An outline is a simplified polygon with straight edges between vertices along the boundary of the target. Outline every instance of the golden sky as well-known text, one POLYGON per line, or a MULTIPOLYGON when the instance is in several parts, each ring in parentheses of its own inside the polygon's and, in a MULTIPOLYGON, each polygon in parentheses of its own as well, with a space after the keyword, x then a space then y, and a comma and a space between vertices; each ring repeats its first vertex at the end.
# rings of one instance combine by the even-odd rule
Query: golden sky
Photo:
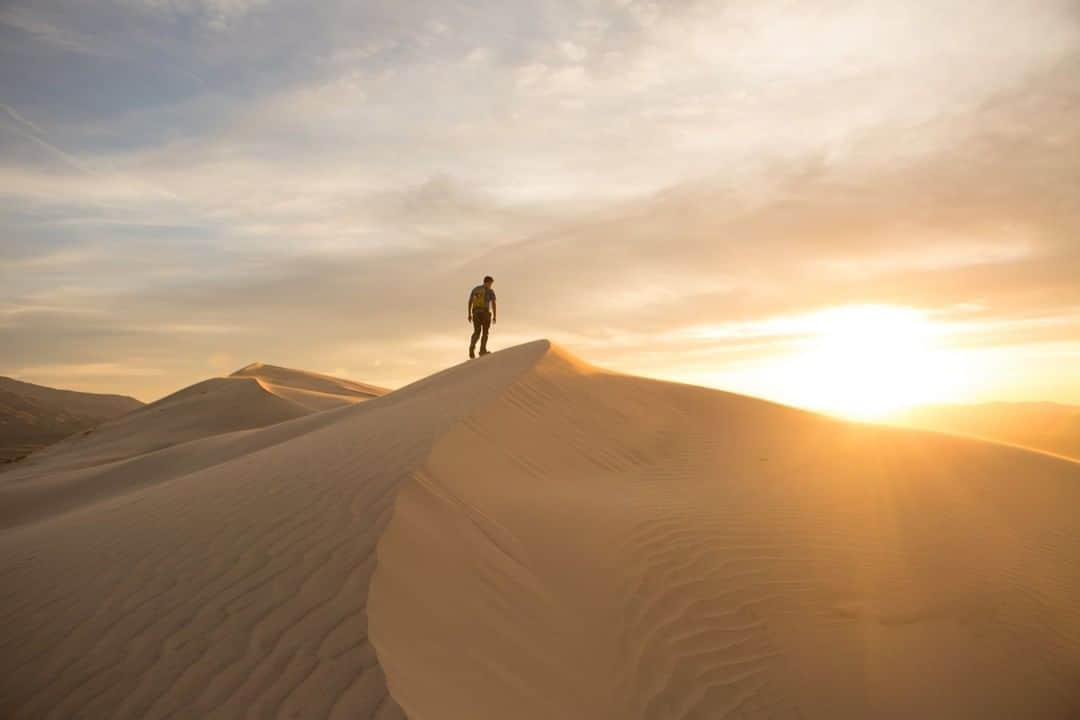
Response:
POLYGON ((0 374, 49 385, 132 394, 145 401, 258 359, 395 387, 464 359, 469 329, 462 310, 467 292, 485 274, 495 275, 501 312, 492 347, 548 336, 596 364, 868 418, 914 403, 1007 400, 1080 401, 1080 10, 1072 0, 789 3, 776 1, 400 2, 289 3, 282 0, 118 0, 90 5, 71 0, 5 3, 0 24, 0 374))

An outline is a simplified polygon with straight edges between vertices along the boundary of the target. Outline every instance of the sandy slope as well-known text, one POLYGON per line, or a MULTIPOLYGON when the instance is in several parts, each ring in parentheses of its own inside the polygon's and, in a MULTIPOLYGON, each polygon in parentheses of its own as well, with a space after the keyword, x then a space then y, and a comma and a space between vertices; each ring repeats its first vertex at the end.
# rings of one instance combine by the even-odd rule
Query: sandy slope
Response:
POLYGON ((92 430, 72 437, 33 455, 24 462, 26 470, 36 465, 49 471, 100 464, 122 459, 207 436, 268 425, 308 414, 308 409, 267 391, 255 378, 213 378, 193 385, 92 430))
POLYGON ((931 405, 915 407, 897 414, 889 419, 893 423, 930 430, 975 436, 998 442, 1013 444, 1063 456, 1080 461, 1080 406, 1043 402, 1039 403, 992 403, 972 405, 931 405))
POLYGON ((538 341, 459 366, 377 399, 256 429, 215 435, 94 469, 111 491, 70 503, 56 495, 0 534, 0 709, 17 718, 291 717, 432 718, 1069 717, 1080 705, 1080 464, 971 440, 843 423, 740 396, 604 373, 538 341))
MULTIPOLYGON (((124 416, 36 453, 19 464, 19 479, 110 463, 194 440, 236 431, 264 427, 319 411, 351 405, 386 393, 383 389, 325 375, 254 363, 227 377, 212 378, 190 386, 124 416)), ((15 477, 0 476, 0 485, 16 481, 15 477)))
POLYGON ((0 376, 0 390, 16 393, 26 398, 35 400, 53 407, 62 408, 70 413, 99 417, 110 417, 124 414, 143 405, 140 401, 128 396, 113 394, 92 393, 54 388, 21 381, 0 376))
POLYGON ((0 531, 0 709, 15 718, 109 717, 114 718, 199 717, 401 718, 401 713, 387 695, 383 677, 368 639, 365 606, 376 541, 384 527, 398 483, 422 463, 435 438, 477 406, 490 401, 533 363, 543 349, 535 346, 504 352, 497 363, 472 363, 426 379, 379 399, 250 431, 209 438, 131 460, 115 472, 135 482, 157 472, 172 476, 162 482, 146 482, 141 489, 87 501, 80 509, 39 507, 37 521, 0 531), (219 462, 205 467, 209 454, 219 462))
POLYGON ((372 636, 393 694, 413 720, 460 718, 1063 718, 1080 716, 1080 464, 966 439, 844 423, 743 397, 599 372, 553 350, 505 392, 442 436, 424 466, 400 489, 392 520, 380 543, 369 605, 372 636))
POLYGON ((273 393, 315 411, 339 407, 374 398, 387 393, 386 389, 331 376, 256 362, 232 373, 231 377, 252 377, 258 379, 263 387, 273 393))
POLYGON ((20 381, 0 376, 0 462, 16 459, 42 447, 56 442, 73 433, 82 431, 141 407, 143 403, 131 397, 108 394, 89 393, 57 389, 20 381))
MULTIPOLYGON (((183 475, 262 446, 268 437, 279 438, 279 433, 245 440, 231 434, 274 425, 315 413, 320 402, 302 404, 282 395, 290 388, 305 394, 309 375, 318 382, 324 377, 275 367, 278 384, 272 386, 254 375, 211 379, 192 385, 138 410, 35 453, 0 475, 0 528, 20 524, 183 475)), ((339 406, 360 402, 354 390, 343 388, 339 406)), ((329 417, 314 421, 317 425, 329 421, 329 417)))

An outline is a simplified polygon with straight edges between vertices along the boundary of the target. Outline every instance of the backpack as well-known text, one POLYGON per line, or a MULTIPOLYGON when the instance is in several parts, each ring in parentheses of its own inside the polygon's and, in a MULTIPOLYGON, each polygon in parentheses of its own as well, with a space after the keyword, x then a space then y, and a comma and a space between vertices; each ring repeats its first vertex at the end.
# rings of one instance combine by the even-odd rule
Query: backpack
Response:
POLYGON ((483 286, 478 286, 472 291, 470 299, 470 308, 473 310, 487 310, 487 289, 483 286))

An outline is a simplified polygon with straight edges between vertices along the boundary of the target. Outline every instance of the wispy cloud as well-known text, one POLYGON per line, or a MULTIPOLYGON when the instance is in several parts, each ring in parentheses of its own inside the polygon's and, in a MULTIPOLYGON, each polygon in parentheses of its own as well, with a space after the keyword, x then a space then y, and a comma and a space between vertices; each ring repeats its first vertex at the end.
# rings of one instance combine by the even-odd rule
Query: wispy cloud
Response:
POLYGON ((21 367, 16 370, 14 374, 21 378, 47 378, 52 380, 59 379, 77 381, 88 378, 104 378, 123 379, 131 377, 151 377, 163 375, 159 369, 133 366, 117 363, 103 362, 95 363, 51 364, 21 367))
POLYGON ((94 308, 56 305, 35 305, 2 303, 0 307, 0 323, 18 316, 29 317, 36 315, 68 315, 83 316, 103 313, 102 311, 94 308))
POLYGON ((139 357, 164 374, 133 382, 159 393, 222 354, 310 367, 347 367, 389 385, 446 364, 464 327, 460 294, 487 271, 497 275, 504 310, 501 342, 549 334, 614 365, 660 373, 662 363, 761 358, 799 337, 773 327, 778 319, 836 305, 880 302, 935 313, 966 305, 984 329, 967 335, 973 345, 1006 336, 1016 343, 1068 341, 1072 325, 1024 318, 1071 318, 1080 301, 1076 170, 1080 149, 1080 19, 1071 0, 836 3, 810 11, 785 2, 391 3, 128 0, 95 6, 43 0, 5 6, 0 21, 14 42, 0 49, 0 62, 20 72, 0 76, 0 188, 4 321, 0 336, 8 368, 139 357))
POLYGON ((10 4, 0 9, 0 24, 30 35, 41 42, 64 51, 100 57, 109 57, 111 53, 90 37, 62 24, 55 23, 49 18, 44 17, 33 7, 23 4, 10 4))
POLYGON ((270 0, 123 0, 124 4, 134 9, 165 14, 175 17, 187 17, 194 16, 199 18, 212 28, 221 30, 227 27, 230 22, 268 4, 270 0))
POLYGON ((6 259, 7 271, 25 272, 66 270, 75 269, 88 261, 102 258, 102 249, 92 247, 77 247, 19 258, 6 259))
POLYGON ((84 174, 91 173, 78 159, 53 145, 44 138, 44 131, 38 126, 23 117, 10 106, 0 103, 0 108, 11 122, 4 123, 0 128, 14 133, 44 150, 52 157, 59 160, 64 164, 84 174))

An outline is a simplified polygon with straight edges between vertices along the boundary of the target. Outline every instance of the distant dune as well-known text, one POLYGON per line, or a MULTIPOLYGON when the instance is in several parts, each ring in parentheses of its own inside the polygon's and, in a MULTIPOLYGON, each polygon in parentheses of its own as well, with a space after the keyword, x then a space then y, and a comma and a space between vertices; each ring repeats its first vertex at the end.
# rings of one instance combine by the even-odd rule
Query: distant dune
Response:
POLYGON ((324 375, 255 363, 230 376, 202 381, 91 430, 84 431, 31 455, 0 476, 0 527, 26 522, 61 506, 74 508, 85 502, 159 482, 217 463, 222 459, 254 447, 236 439, 220 439, 233 433, 267 427, 312 414, 325 408, 346 407, 385 394, 386 390, 324 375), (175 446, 183 446, 183 451, 166 452, 175 446))
POLYGON ((989 403, 973 405, 936 405, 920 406, 890 418, 894 422, 915 427, 944 432, 969 435, 1044 451, 1080 460, 1080 406, 1051 403, 989 403))
POLYGON ((351 404, 383 395, 388 391, 382 388, 321 374, 295 370, 261 363, 253 363, 233 373, 230 377, 247 377, 256 378, 264 388, 279 396, 297 403, 312 410, 323 410, 351 404))
POLYGON ((27 464, 43 466, 50 470, 100 464, 123 459, 197 439, 235 431, 263 427, 332 407, 346 406, 384 394, 386 390, 318 374, 254 363, 229 376, 209 379, 183 389, 116 420, 34 455, 27 464))
MULTIPOLYGON (((724 392, 606 373, 541 340, 465 363, 380 397, 241 431, 213 434, 89 469, 111 490, 76 497, 44 493, 30 515, 10 519, 0 534, 0 706, 13 718, 267 717, 409 719, 560 718, 1073 718, 1080 708, 1080 463, 968 438, 850 423, 724 392)), ((235 408, 269 405, 245 387, 235 408)), ((28 486, 59 483, 60 471, 23 479, 28 486)), ((86 446, 94 464, 102 451, 86 446)))
POLYGON ((103 422, 128 413, 142 406, 141 402, 133 398, 119 395, 88 393, 51 388, 0 376, 0 463, 12 461, 73 434, 93 427, 103 422))

